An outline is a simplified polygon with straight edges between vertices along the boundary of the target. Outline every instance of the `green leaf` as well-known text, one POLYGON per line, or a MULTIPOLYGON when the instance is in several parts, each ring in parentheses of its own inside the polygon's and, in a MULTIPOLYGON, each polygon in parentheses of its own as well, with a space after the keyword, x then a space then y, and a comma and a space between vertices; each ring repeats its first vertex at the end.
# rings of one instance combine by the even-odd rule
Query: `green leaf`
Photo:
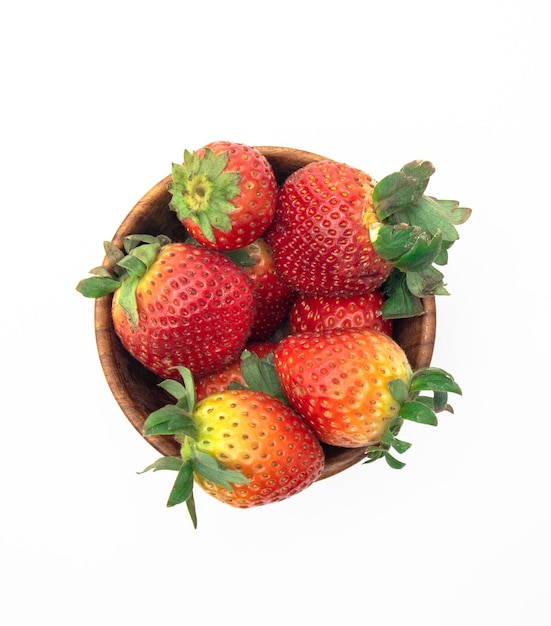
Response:
POLYGON ((409 401, 400 407, 399 415, 404 419, 422 424, 437 426, 437 418, 433 411, 423 403, 416 401, 409 401))
POLYGON ((184 184, 186 184, 187 176, 186 170, 182 164, 173 162, 172 164, 171 171, 172 182, 169 182, 167 186, 168 191, 174 196, 178 195, 184 184))
POLYGON ((164 470, 179 471, 183 463, 183 460, 179 458, 168 456, 164 457, 160 457, 153 463, 137 474, 142 474, 148 471, 155 471, 164 470))
POLYGON ((126 236, 123 241, 123 246, 127 254, 131 254, 134 249, 143 245, 154 244, 162 246, 171 242, 170 238, 162 234, 155 236, 148 234, 141 234, 135 233, 126 236))
POLYGON ((442 240, 440 251, 436 258, 435 257, 434 263, 441 266, 447 265, 448 261, 448 250, 453 244, 453 242, 446 241, 442 240))
POLYGON ((242 390, 249 389, 249 387, 245 385, 244 385, 239 382, 233 380, 228 383, 227 389, 230 390, 242 390))
POLYGON ((171 507, 186 501, 190 498, 193 492, 194 481, 193 472, 193 464, 189 461, 184 461, 179 471, 168 499, 167 503, 167 507, 171 507))
POLYGON ((188 177, 197 175, 200 171, 201 166, 201 162, 197 153, 184 150, 183 166, 187 171, 188 177))
POLYGON ((407 318, 424 314, 424 309, 422 301, 418 296, 414 295, 408 287, 406 275, 399 270, 395 269, 388 278, 383 287, 386 299, 382 306, 382 314, 385 319, 392 319, 407 318))
MULTIPOLYGON (((241 176, 238 171, 225 171, 216 180, 217 186, 215 190, 215 198, 222 198, 229 201, 236 196, 240 192, 239 185, 241 178, 241 176)), ((233 211, 236 207, 232 207, 233 211)))
MULTIPOLYGON (((415 401, 422 403, 434 412, 437 412, 437 406, 434 395, 432 396, 418 395, 414 397, 415 401)), ((438 409, 441 410, 443 409, 438 409)))
POLYGON ((173 165, 172 175, 173 181, 167 185, 167 189, 172 196, 169 202, 169 208, 176 213, 176 214, 181 221, 190 216, 190 213, 184 198, 185 186, 177 181, 178 177, 176 175, 175 165, 173 165))
POLYGON ((419 237, 411 249, 393 262, 395 267, 405 272, 419 272, 431 266, 434 261, 438 256, 442 247, 442 238, 437 234, 431 238, 427 237, 419 237))
POLYGON ((153 263, 156 259, 161 248, 160 244, 158 242, 150 244, 145 244, 135 248, 129 255, 138 259, 144 264, 147 270, 153 263))
POLYGON ((246 385, 250 389, 262 392, 272 396, 285 404, 289 404, 281 386, 280 380, 275 370, 273 353, 268 354, 261 359, 253 352, 246 350, 241 354, 241 372, 246 385))
POLYGON ((197 439, 197 428, 190 414, 174 405, 167 405, 151 413, 144 422, 143 431, 144 436, 159 435, 169 435, 180 434, 188 436, 194 439, 197 439))
POLYGON ((407 253, 414 246, 422 232, 419 228, 402 224, 394 225, 384 224, 373 231, 371 237, 371 241, 375 250, 380 257, 392 262, 407 253))
MULTIPOLYGON (((454 206, 450 208, 449 213, 451 216, 451 220, 453 224, 458 225, 464 224, 468 220, 472 214, 472 209, 467 207, 460 207, 458 202, 452 201, 446 201, 447 202, 452 202, 454 206)), ((444 201, 440 200, 441 204, 444 201)))
POLYGON ((389 381, 388 386, 389 390, 393 397, 398 403, 402 404, 408 400, 409 396, 409 389, 407 385, 403 380, 399 379, 396 379, 389 381))
POLYGON ((106 256, 110 265, 113 270, 118 276, 122 275, 124 270, 118 266, 119 261, 124 257, 123 251, 119 249, 116 245, 109 241, 105 241, 103 245, 106 256))
POLYGON ((206 213, 202 212, 198 212, 194 214, 189 216, 200 228, 203 235, 208 241, 212 242, 216 241, 209 217, 206 213))
POLYGON ((91 274, 98 277, 107 278, 118 281, 118 278, 114 271, 111 270, 111 268, 102 265, 91 269, 89 272, 91 274))
POLYGON ((144 275, 147 270, 146 264, 140 259, 130 254, 124 257, 119 261, 118 265, 126 270, 129 276, 136 278, 140 278, 144 275))
POLYGON ((232 227, 232 221, 227 214, 236 208, 229 203, 221 202, 213 202, 212 211, 209 215, 204 214, 208 219, 213 228, 226 233, 230 232, 232 227))
POLYGON ((373 192, 374 207, 379 220, 383 221, 393 214, 396 209, 417 201, 426 189, 430 177, 435 169, 429 161, 414 161, 407 164, 398 172, 390 174, 377 183, 373 192))
POLYGON ((172 175, 173 182, 168 185, 168 189, 172 197, 168 207, 175 211, 180 221, 191 219, 197 224, 205 238, 211 242, 215 241, 213 227, 223 232, 229 232, 233 226, 228 214, 234 212, 236 207, 230 202, 240 191, 239 184, 241 177, 238 171, 225 171, 229 160, 229 152, 225 151, 217 155, 210 148, 206 148, 201 158, 196 152, 185 151, 183 164, 173 164, 172 175))
POLYGON ((399 438, 394 438, 393 442, 391 447, 395 449, 398 453, 402 454, 406 452, 411 446, 412 444, 406 441, 398 439, 399 438))
POLYGON ((194 496, 192 492, 187 499, 186 502, 187 509, 195 529, 197 528, 197 516, 194 496))
POLYGON ((435 295, 448 295, 448 291, 444 288, 443 275, 435 266, 430 266, 419 272, 406 272, 406 285, 411 294, 420 298, 435 295))
POLYGON ((389 452, 385 452, 384 457, 387 463, 391 468, 396 469, 402 469, 405 465, 406 464, 393 457, 389 452))
POLYGON ((424 194, 430 177, 435 169, 429 161, 412 161, 400 170, 382 179, 375 187, 373 194, 374 209, 381 224, 370 230, 371 240, 378 255, 389 261, 398 269, 407 274, 406 285, 391 281, 386 292, 390 302, 383 307, 383 315, 388 319, 409 317, 422 313, 421 303, 415 299, 438 295, 449 295, 443 280, 443 275, 433 265, 447 265, 449 248, 459 237, 455 225, 464 223, 471 214, 471 209, 459 206, 459 202, 452 200, 441 200, 424 194), (401 293, 395 296, 394 288, 399 289, 401 293))
MULTIPOLYGON (((176 366, 175 368, 179 373, 182 379, 184 387, 187 400, 187 409, 191 414, 194 411, 196 402, 196 393, 193 375, 190 369, 186 367, 182 366, 176 366)), ((178 399, 181 400, 183 396, 178 399)))
POLYGON ((424 311, 423 305, 421 299, 413 294, 408 290, 405 289, 401 291, 392 293, 386 300, 381 308, 384 319, 393 319, 408 318, 423 315, 424 311))
POLYGON ((228 469, 209 454, 202 452, 194 448, 192 452, 195 471, 206 479, 226 489, 230 490, 234 489, 232 483, 237 484, 248 484, 248 479, 240 472, 228 469))
POLYGON ((395 416, 391 421, 387 423, 386 428, 387 429, 395 436, 399 433, 403 424, 403 419, 398 416, 395 416))
POLYGON ((92 276, 82 280, 77 284, 76 289, 82 295, 89 298, 98 298, 115 292, 121 285, 120 281, 105 277, 96 276, 92 276))
POLYGON ((134 327, 138 325, 139 318, 136 295, 136 288, 139 278, 126 275, 121 282, 118 303, 121 308, 124 312, 130 324, 134 327))
POLYGON ((458 232, 454 225, 464 223, 471 214, 471 210, 463 207, 459 207, 459 202, 451 200, 440 200, 430 196, 422 196, 415 205, 411 205, 406 208, 406 212, 408 216, 408 222, 419 226, 433 235, 441 231, 443 239, 451 242, 456 241, 459 237, 458 232))
POLYGON ((176 478, 168 498, 167 505, 169 507, 185 502, 194 527, 197 528, 197 518, 193 494, 194 478, 192 462, 188 459, 185 460, 169 456, 167 457, 161 457, 142 471, 137 473, 142 474, 148 471, 170 470, 178 472, 176 478))
POLYGON ((385 444, 386 446, 394 448, 398 453, 403 454, 411 447, 411 443, 401 440, 394 436, 389 429, 386 429, 381 437, 381 443, 385 444))
POLYGON ((425 391, 434 391, 452 393, 462 395, 462 390, 455 381, 451 374, 439 368, 431 367, 423 368, 416 371, 413 376, 410 385, 410 391, 414 392, 425 391))
POLYGON ((179 400, 186 395, 186 389, 184 385, 180 382, 176 380, 172 379, 165 379, 157 385, 163 389, 177 400, 179 400))
POLYGON ((448 404, 448 393, 435 391, 433 401, 433 410, 436 412, 447 411, 453 414, 453 407, 448 404))
POLYGON ((366 459, 363 464, 367 464, 372 463, 382 458, 385 453, 385 449, 378 446, 371 446, 366 451, 366 459))
MULTIPOLYGON (((211 148, 206 148, 202 159, 199 159, 199 168, 198 173, 204 174, 211 179, 216 179, 222 174, 229 160, 229 151, 224 151, 216 155, 211 148)), ((194 157, 198 158, 196 152, 194 157)))

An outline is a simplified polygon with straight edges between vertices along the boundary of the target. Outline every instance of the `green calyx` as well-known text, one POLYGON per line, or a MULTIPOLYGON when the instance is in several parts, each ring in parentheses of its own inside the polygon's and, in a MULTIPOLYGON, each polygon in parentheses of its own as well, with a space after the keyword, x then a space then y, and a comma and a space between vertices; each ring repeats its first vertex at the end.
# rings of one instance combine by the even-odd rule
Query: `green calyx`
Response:
POLYGON ((169 379, 163 381, 158 385, 175 398, 176 402, 165 406, 151 413, 146 420, 143 427, 143 436, 160 435, 172 435, 181 443, 181 457, 161 457, 141 472, 164 470, 172 470, 178 472, 166 505, 171 507, 185 502, 193 524, 197 529, 197 517, 193 493, 194 475, 196 473, 230 491, 235 484, 247 484, 249 480, 240 472, 228 469, 211 456, 197 449, 197 430, 193 417, 196 401, 194 381, 190 369, 178 365, 177 369, 183 382, 169 379))
POLYGON ((276 372, 274 364, 274 354, 270 353, 261 358, 256 354, 248 350, 244 350, 241 355, 241 362, 240 366, 245 385, 242 385, 233 381, 229 385, 229 389, 249 389, 258 391, 264 393, 273 397, 283 404, 288 406, 288 401, 281 386, 280 380, 276 372))
POLYGON ((436 426, 438 422, 436 414, 444 410, 453 413, 453 408, 448 403, 448 393, 462 394, 461 389, 449 373, 439 368, 429 367, 419 369, 413 374, 409 387, 401 379, 395 379, 389 383, 389 389, 394 398, 400 405, 400 409, 397 415, 391 420, 387 424, 379 442, 375 445, 368 447, 366 453, 367 459, 364 463, 370 463, 383 457, 392 469, 401 469, 406 465, 394 456, 391 451, 402 454, 410 448, 411 444, 398 438, 397 436, 405 420, 422 424, 436 426), (429 392, 428 396, 423 392, 429 392))
POLYGON ((223 232, 229 232, 231 228, 231 221, 228 215, 236 209, 231 200, 240 192, 239 185, 241 177, 238 171, 225 171, 229 158, 227 150, 216 155, 210 148, 206 148, 204 154, 201 158, 194 152, 185 151, 183 164, 172 163, 172 181, 167 187, 172 196, 169 206, 177 215, 180 221, 190 219, 199 226, 204 236, 211 242, 215 241, 213 227, 223 232))
MULTIPOLYGON (((193 524, 197 529, 197 517, 193 493, 194 475, 198 474, 230 491, 235 484, 247 484, 248 480, 242 473, 227 468, 210 455, 197 449, 197 430, 193 415, 196 404, 195 386, 191 371, 186 367, 176 366, 183 382, 171 379, 165 380, 158 384, 177 401, 173 404, 168 404, 150 414, 144 423, 143 430, 144 436, 161 435, 172 435, 181 445, 181 457, 161 457, 141 472, 164 470, 172 470, 178 472, 166 505, 171 507, 185 502, 193 524)), ((252 352, 244 350, 241 357, 241 371, 246 384, 229 383, 229 389, 252 389, 266 393, 287 404, 274 367, 272 353, 261 359, 252 352)))
POLYGON ((81 280, 75 288, 83 295, 90 298, 98 298, 113 293, 120 288, 119 303, 130 323, 135 327, 138 322, 138 312, 135 292, 137 284, 156 259, 161 248, 170 242, 169 238, 163 235, 156 236, 137 234, 126 236, 123 242, 124 252, 111 242, 104 242, 104 248, 109 265, 104 265, 94 268, 89 272, 92 276, 81 280))
POLYGON ((443 274, 434 265, 445 266, 448 261, 448 250, 459 237, 456 226, 467 221, 471 214, 471 209, 459 206, 459 202, 452 200, 440 200, 423 194, 435 169, 429 161, 414 161, 407 164, 398 172, 393 173, 379 181, 373 191, 374 208, 379 222, 371 230, 371 237, 374 248, 379 256, 392 263, 394 270, 383 286, 387 299, 383 307, 383 314, 386 319, 409 317, 423 313, 421 298, 436 295, 447 295, 443 274))

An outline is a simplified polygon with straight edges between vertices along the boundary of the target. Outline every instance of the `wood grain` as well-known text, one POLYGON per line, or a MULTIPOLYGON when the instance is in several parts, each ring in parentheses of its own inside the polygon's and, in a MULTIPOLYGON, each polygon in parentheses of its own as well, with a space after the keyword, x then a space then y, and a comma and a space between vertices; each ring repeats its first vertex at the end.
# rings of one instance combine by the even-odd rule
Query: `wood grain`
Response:
MULTIPOLYGON (((111 296, 106 296, 95 301, 94 320, 95 334, 99 358, 108 385, 121 410, 135 430, 142 436, 143 423, 150 413, 173 400, 158 385, 160 379, 150 372, 128 354, 115 334, 111 318, 111 296)), ((167 176, 151 188, 136 204, 127 215, 115 233, 111 241, 120 247, 125 236, 136 233, 165 234, 175 240, 183 240, 186 236, 185 230, 168 206, 171 197, 166 187, 172 177, 167 176)), ((404 350, 414 369, 430 365, 433 353, 436 331, 436 307, 434 298, 427 298, 423 300, 424 314, 418 317, 394 321, 394 337, 404 350)), ((326 158, 309 152, 284 147, 258 146, 261 151, 271 163, 279 184, 292 172, 310 162, 326 158)), ((338 474, 365 458, 365 449, 348 449, 324 446, 326 457, 325 470, 319 480, 338 474)), ((179 446, 171 436, 147 437, 148 442, 161 454, 167 456, 179 456, 179 446)))

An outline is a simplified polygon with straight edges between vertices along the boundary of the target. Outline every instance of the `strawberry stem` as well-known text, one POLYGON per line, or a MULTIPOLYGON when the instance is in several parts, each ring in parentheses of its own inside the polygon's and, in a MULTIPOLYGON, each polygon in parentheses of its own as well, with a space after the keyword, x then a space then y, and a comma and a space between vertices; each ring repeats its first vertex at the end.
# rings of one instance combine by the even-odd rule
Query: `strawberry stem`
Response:
MULTIPOLYGON (((288 401, 281 386, 280 380, 276 372, 274 364, 274 356, 272 352, 261 358, 256 354, 248 350, 244 350, 241 355, 241 359, 240 366, 243 379, 247 388, 265 393, 277 399, 284 404, 288 406, 288 401)), ((239 383, 230 383, 229 388, 239 388, 239 383)))
POLYGON ((414 373, 408 387, 402 380, 396 379, 389 382, 388 387, 393 397, 401 405, 397 415, 387 423, 379 442, 366 449, 366 464, 384 458, 392 469, 401 469, 406 465, 391 455, 390 450, 402 454, 410 448, 411 444, 398 438, 397 436, 405 420, 436 426, 437 422, 436 412, 446 410, 453 413, 453 408, 447 404, 448 393, 455 393, 461 395, 461 389, 449 373, 439 368, 429 367, 419 369, 414 373), (419 394, 424 391, 432 392, 433 396, 424 396, 419 394))
POLYGON ((180 458, 170 457, 162 457, 139 473, 151 470, 169 469, 178 472, 167 502, 169 507, 185 502, 194 527, 197 528, 197 518, 193 494, 194 478, 195 473, 229 490, 236 484, 245 484, 249 481, 241 472, 227 468, 211 455, 198 450, 196 446, 198 434, 193 416, 196 403, 195 385, 191 371, 186 367, 176 366, 183 382, 171 379, 164 380, 158 385, 176 399, 176 404, 168 404, 151 413, 145 421, 143 427, 143 433, 145 437, 153 435, 172 435, 181 444, 180 458))
POLYGON ((225 171, 230 156, 227 150, 216 155, 210 148, 206 148, 202 158, 195 152, 184 151, 183 164, 172 163, 172 181, 168 186, 168 190, 172 196, 169 206, 176 214, 181 223, 188 218, 199 225, 204 236, 211 242, 215 241, 213 228, 226 232, 231 231, 231 221, 228 214, 234 211, 235 207, 230 201, 240 192, 239 185, 241 177, 238 171, 225 171))
POLYGON ((462 207, 455 200, 440 200, 423 194, 435 169, 429 161, 414 161, 407 164, 398 172, 390 174, 377 183, 373 192, 373 202, 379 223, 371 229, 372 242, 375 250, 379 256, 392 263, 395 269, 382 287, 387 299, 382 308, 383 316, 387 319, 406 317, 422 314, 423 310, 420 300, 425 297, 437 295, 447 295, 443 275, 434 265, 446 265, 448 258, 448 250, 459 237, 455 226, 464 223, 471 216, 471 209, 462 207))
POLYGON ((135 234, 125 237, 123 244, 126 254, 111 242, 104 242, 104 249, 110 265, 93 268, 89 273, 93 275, 80 281, 76 288, 84 297, 97 298, 113 293, 120 288, 120 304, 131 324, 135 327, 139 320, 135 291, 138 282, 155 260, 161 248, 172 240, 163 235, 154 236, 150 235, 135 234))

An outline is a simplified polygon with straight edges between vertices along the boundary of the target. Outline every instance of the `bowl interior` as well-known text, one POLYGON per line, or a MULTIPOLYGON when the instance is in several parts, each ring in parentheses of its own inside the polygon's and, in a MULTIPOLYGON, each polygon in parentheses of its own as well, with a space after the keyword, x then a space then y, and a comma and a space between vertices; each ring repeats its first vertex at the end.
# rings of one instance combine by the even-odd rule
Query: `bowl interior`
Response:
MULTIPOLYGON (((111 296, 106 296, 95 301, 95 333, 100 361, 110 389, 125 416, 141 436, 144 421, 150 413, 173 399, 158 386, 160 379, 144 367, 126 352, 115 333, 111 318, 111 296)), ((120 246, 127 235, 136 233, 153 235, 164 234, 175 240, 183 240, 187 233, 168 206, 171 197, 166 186, 171 179, 168 175, 148 191, 130 211, 115 233, 113 243, 120 246)), ((434 298, 427 298, 423 300, 424 315, 404 320, 395 320, 393 336, 405 351, 414 370, 431 364, 436 330, 436 312, 434 298)), ((290 173, 311 162, 321 160, 325 157, 304 151, 282 147, 259 146, 260 150, 271 163, 280 185, 290 173)), ((364 458, 365 452, 363 448, 349 449, 324 446, 326 461, 325 469, 320 480, 341 472, 364 458)), ((154 436, 146 439, 160 454, 167 456, 179 456, 179 446, 173 438, 168 436, 154 436)))

